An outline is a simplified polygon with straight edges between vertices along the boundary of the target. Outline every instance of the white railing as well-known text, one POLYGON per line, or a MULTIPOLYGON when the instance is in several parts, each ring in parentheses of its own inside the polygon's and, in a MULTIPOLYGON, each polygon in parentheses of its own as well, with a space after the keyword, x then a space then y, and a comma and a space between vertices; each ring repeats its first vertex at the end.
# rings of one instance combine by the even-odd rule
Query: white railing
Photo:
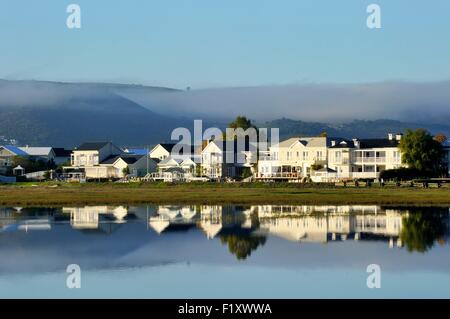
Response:
POLYGON ((354 162, 359 163, 386 163, 386 157, 354 157, 354 162))
POLYGON ((350 175, 353 178, 357 178, 361 179, 366 178, 378 178, 380 173, 378 172, 351 172, 350 175))

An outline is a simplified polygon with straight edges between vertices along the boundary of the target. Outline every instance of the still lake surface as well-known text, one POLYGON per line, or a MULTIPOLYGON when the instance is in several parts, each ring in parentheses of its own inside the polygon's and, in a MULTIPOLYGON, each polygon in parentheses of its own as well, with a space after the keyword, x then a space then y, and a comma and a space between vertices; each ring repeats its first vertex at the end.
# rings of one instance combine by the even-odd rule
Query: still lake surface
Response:
POLYGON ((345 298, 450 297, 449 207, 318 206, 160 206, 144 205, 140 206, 113 206, 41 208, 0 207, 0 298, 90 298, 94 297, 109 298, 345 298), (68 289, 66 282, 69 275, 66 271, 69 264, 79 264, 81 289, 68 289), (372 264, 380 265, 380 289, 369 289, 367 285, 367 267, 372 264))

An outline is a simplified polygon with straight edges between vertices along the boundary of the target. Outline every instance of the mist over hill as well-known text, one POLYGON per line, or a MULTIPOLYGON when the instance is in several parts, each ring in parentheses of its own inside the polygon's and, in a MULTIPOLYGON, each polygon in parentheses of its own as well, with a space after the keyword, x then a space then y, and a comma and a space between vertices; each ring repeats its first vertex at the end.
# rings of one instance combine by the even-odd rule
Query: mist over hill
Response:
MULTIPOLYGON (((51 145, 73 147, 85 141, 110 140, 122 145, 145 145, 169 139, 168 132, 179 126, 188 126, 192 122, 180 117, 174 117, 157 114, 146 108, 115 93, 114 90, 122 86, 106 84, 73 84, 35 81, 0 81, 0 135, 18 139, 20 142, 32 145, 51 145)), ((145 88, 153 92, 171 91, 165 88, 145 88)))
MULTIPOLYGON (((326 131, 329 136, 350 137, 383 137, 389 132, 401 132, 408 128, 424 127, 435 133, 450 135, 449 117, 444 114, 449 111, 440 105, 428 108, 428 119, 432 116, 438 117, 439 121, 426 120, 416 121, 413 113, 405 120, 393 120, 387 116, 370 119, 375 116, 359 117, 362 113, 348 114, 348 121, 344 117, 326 122, 327 112, 318 107, 307 108, 304 116, 291 116, 298 110, 291 106, 292 110, 286 108, 284 99, 273 100, 273 96, 260 88, 248 91, 244 88, 193 91, 189 92, 167 88, 120 84, 96 83, 66 83, 39 81, 12 81, 0 80, 0 136, 17 139, 22 144, 73 147, 85 141, 110 140, 122 146, 146 146, 169 141, 172 130, 177 127, 193 128, 193 119, 204 119, 204 128, 215 126, 223 129, 235 115, 245 115, 256 121, 259 127, 280 127, 281 138, 298 135, 314 136, 326 131), (267 94, 272 97, 268 101, 273 105, 269 114, 265 113, 265 109, 256 107, 254 102, 265 98, 267 94), (324 118, 324 121, 314 121, 310 118, 324 118), (200 104, 193 105, 194 100, 200 104), (378 118, 389 118, 382 121, 378 118), (239 95, 233 94, 237 90, 239 95), (270 115, 274 117, 264 118, 270 115)), ((446 94, 442 93, 441 103, 446 102, 446 94)), ((303 98, 299 97, 298 103, 302 103, 303 98)))

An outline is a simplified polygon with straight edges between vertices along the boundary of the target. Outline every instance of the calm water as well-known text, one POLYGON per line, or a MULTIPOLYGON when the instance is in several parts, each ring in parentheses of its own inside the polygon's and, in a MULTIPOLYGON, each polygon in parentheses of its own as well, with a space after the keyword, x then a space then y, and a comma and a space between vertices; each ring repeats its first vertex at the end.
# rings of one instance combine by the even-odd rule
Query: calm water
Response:
POLYGON ((33 208, 0 208, 0 297, 51 297, 74 298, 84 297, 157 298, 284 298, 347 297, 368 298, 391 297, 450 297, 449 208, 402 208, 371 206, 127 206, 112 207, 93 207, 33 208), (81 270, 81 289, 68 289, 66 283, 68 275, 66 271, 68 264, 78 264, 81 270), (372 263, 381 267, 381 289, 367 288, 367 267, 372 263))

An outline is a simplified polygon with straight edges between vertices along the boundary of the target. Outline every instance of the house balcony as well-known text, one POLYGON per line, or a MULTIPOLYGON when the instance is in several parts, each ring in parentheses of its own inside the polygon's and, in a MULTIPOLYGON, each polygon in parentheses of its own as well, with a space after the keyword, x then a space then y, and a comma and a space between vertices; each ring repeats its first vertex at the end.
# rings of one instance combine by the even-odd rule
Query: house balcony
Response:
POLYGON ((386 163, 386 157, 354 157, 353 160, 353 162, 357 164, 368 163, 386 163))

